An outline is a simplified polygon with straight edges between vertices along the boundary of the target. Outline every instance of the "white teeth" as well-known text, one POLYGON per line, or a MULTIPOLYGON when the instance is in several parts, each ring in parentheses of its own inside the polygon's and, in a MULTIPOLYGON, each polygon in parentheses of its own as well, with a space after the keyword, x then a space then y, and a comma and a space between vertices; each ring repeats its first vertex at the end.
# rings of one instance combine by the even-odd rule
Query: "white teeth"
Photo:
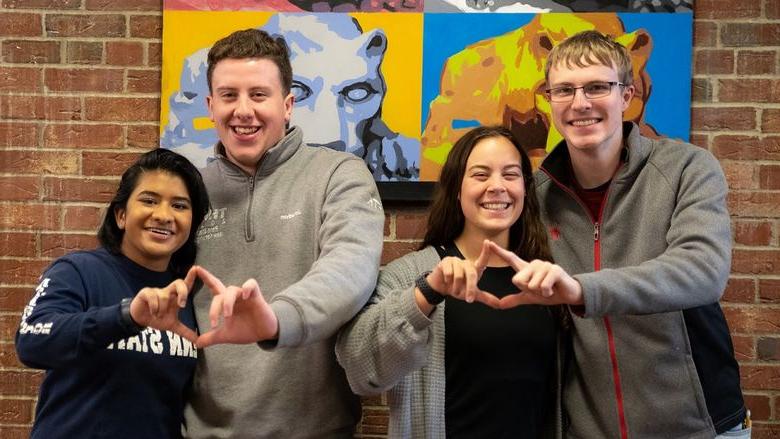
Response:
POLYGON ((572 125, 577 126, 586 126, 594 124, 598 122, 598 120, 596 119, 587 119, 583 120, 576 120, 571 122, 572 125))
POLYGON ((172 235, 172 231, 164 229, 152 228, 150 228, 146 229, 152 232, 167 235, 172 235))
POLYGON ((233 128, 236 133, 244 135, 252 134, 258 131, 260 127, 243 127, 235 126, 233 128))
POLYGON ((509 203, 484 203, 483 202, 482 207, 489 210, 503 210, 508 208, 509 207, 509 203))

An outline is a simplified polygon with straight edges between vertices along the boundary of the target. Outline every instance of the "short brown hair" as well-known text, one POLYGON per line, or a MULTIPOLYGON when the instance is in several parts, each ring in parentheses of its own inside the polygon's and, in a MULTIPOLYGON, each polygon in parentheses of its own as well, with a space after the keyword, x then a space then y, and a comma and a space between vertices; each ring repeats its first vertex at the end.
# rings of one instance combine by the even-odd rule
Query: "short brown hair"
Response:
POLYGON ((552 67, 562 64, 569 68, 573 65, 580 67, 587 67, 593 65, 602 65, 616 68, 619 81, 626 86, 633 84, 633 70, 631 58, 627 49, 612 38, 595 30, 587 30, 571 36, 553 48, 549 54, 545 68, 545 80, 549 82, 549 72, 552 67))
POLYGON ((287 46, 283 38, 272 38, 267 32, 257 29, 246 29, 237 31, 217 41, 208 52, 208 63, 207 78, 209 91, 212 92, 212 78, 214 69, 219 62, 225 59, 236 59, 261 58, 270 60, 277 66, 280 73, 280 81, 285 95, 289 93, 292 85, 292 70, 287 46))

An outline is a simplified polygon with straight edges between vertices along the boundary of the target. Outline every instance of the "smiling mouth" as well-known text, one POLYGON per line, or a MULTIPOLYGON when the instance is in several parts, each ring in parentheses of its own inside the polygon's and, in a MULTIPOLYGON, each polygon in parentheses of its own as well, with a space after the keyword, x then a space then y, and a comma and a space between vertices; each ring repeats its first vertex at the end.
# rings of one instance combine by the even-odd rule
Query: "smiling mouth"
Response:
POLYGON ((256 133, 261 128, 257 126, 246 127, 242 126, 233 126, 232 129, 236 134, 243 135, 250 135, 256 133))
POLYGON ((591 118, 589 119, 584 119, 571 121, 570 124, 576 127, 583 127, 592 125, 597 123, 601 120, 596 118, 591 118))
POLYGON ((158 235, 159 235, 163 237, 168 237, 173 235, 173 231, 171 230, 159 228, 151 227, 144 229, 158 235))
POLYGON ((481 203, 481 207, 488 210, 504 210, 508 209, 511 204, 512 203, 504 202, 492 202, 490 203, 481 203))

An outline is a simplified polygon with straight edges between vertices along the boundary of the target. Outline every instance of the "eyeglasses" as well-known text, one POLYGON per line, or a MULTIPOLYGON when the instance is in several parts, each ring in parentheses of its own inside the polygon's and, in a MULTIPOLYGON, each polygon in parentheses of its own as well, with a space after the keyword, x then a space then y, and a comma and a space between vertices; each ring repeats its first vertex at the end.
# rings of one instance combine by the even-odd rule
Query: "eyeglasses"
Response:
POLYGON ((598 99, 608 96, 611 92, 613 86, 624 86, 624 84, 616 81, 603 82, 600 81, 596 82, 592 82, 580 87, 564 86, 544 90, 550 102, 562 103, 566 103, 573 100, 578 89, 582 89, 584 94, 587 99, 598 99))

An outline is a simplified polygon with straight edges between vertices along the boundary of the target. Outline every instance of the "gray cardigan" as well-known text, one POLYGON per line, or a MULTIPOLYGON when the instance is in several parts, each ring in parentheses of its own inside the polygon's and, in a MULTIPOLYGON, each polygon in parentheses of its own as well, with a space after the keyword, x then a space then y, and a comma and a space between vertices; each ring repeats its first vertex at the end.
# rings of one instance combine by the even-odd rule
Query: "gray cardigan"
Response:
MULTIPOLYGON (((420 274, 433 268, 441 259, 433 247, 428 246, 422 250, 408 254, 388 264, 380 273, 375 294, 361 313, 340 332, 336 347, 337 358, 346 371, 349 384, 354 392, 361 395, 373 395, 387 391, 390 408, 389 438, 436 439, 445 438, 445 331, 444 318, 445 302, 440 303, 428 318, 419 309, 414 298, 414 281, 420 274)), ((560 408, 556 397, 557 420, 560 420, 560 408)), ((549 429, 561 430, 558 423, 549 429)), ((561 359, 558 355, 559 371, 561 359)))

